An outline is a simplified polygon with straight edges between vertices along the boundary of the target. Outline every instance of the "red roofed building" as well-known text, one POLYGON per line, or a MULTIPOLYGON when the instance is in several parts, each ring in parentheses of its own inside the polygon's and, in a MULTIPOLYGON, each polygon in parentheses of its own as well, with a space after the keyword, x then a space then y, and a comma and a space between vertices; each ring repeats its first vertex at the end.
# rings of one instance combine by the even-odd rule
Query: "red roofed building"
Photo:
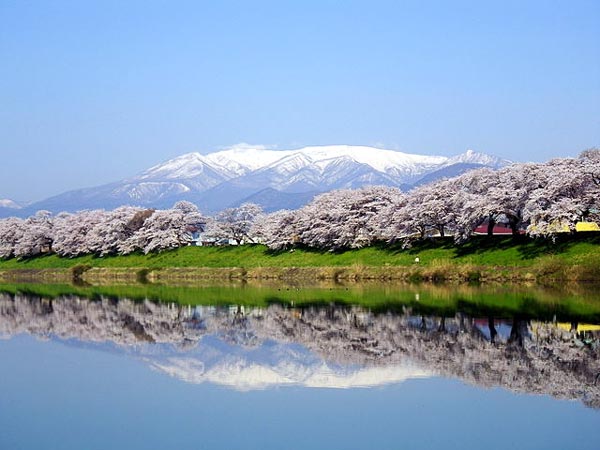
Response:
MULTIPOLYGON (((512 230, 507 224, 499 223, 494 225, 493 230, 493 235, 512 235, 512 230)), ((485 222, 480 225, 473 230, 474 234, 479 235, 488 235, 488 224, 489 223, 485 222)), ((518 234, 523 234, 525 230, 518 230, 518 234)))

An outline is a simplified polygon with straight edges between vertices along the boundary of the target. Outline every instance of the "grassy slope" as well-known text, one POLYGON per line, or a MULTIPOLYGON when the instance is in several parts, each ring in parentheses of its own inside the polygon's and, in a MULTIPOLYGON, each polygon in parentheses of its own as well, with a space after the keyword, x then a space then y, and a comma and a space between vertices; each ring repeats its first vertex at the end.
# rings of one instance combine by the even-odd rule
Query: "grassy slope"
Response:
POLYGON ((153 269, 172 267, 243 267, 247 268, 264 267, 347 267, 356 265, 365 266, 412 266, 417 255, 420 259, 420 266, 433 266, 443 264, 463 264, 478 267, 528 267, 542 263, 548 265, 559 264, 595 266, 600 267, 600 234, 585 234, 561 237, 555 242, 522 238, 516 241, 509 237, 476 237, 464 246, 455 246, 450 239, 430 241, 418 244, 411 249, 404 250, 396 246, 377 246, 337 253, 298 249, 293 252, 274 253, 259 245, 252 245, 237 247, 187 247, 151 255, 134 254, 125 256, 62 258, 55 255, 44 256, 22 261, 12 259, 0 261, 0 269, 26 269, 67 268, 82 264, 98 267, 128 267, 153 269))

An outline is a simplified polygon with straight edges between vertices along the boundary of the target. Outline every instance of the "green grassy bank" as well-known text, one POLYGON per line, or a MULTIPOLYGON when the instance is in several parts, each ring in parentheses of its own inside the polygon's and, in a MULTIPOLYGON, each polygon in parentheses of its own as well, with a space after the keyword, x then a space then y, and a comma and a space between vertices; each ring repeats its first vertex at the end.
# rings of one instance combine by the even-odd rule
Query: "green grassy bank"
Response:
POLYGON ((260 245, 221 247, 187 247, 152 255, 135 254, 123 256, 62 258, 54 254, 24 260, 10 259, 0 261, 0 280, 11 281, 18 279, 69 281, 73 278, 91 282, 109 279, 116 281, 189 281, 200 278, 283 279, 383 279, 444 281, 529 281, 533 282, 566 280, 577 281, 600 281, 600 235, 593 232, 558 236, 555 242, 543 239, 477 236, 462 246, 455 245, 451 238, 430 240, 418 243, 409 249, 391 245, 379 245, 361 249, 336 252, 297 249, 293 251, 273 252, 260 245), (418 255, 420 262, 414 263, 418 255))

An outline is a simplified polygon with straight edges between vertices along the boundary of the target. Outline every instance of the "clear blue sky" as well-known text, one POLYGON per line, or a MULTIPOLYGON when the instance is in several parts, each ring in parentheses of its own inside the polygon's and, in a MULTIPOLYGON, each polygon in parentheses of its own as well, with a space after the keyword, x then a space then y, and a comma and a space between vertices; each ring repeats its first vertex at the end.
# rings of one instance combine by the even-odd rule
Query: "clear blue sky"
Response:
POLYGON ((451 155, 470 148, 516 160, 544 160, 557 156, 571 156, 588 147, 600 145, 600 1, 407 2, 397 1, 239 1, 49 1, 0 0, 0 198, 35 200, 70 189, 113 181, 136 173, 156 163, 190 151, 206 152, 241 142, 289 147, 339 143, 377 145, 414 153, 451 155))

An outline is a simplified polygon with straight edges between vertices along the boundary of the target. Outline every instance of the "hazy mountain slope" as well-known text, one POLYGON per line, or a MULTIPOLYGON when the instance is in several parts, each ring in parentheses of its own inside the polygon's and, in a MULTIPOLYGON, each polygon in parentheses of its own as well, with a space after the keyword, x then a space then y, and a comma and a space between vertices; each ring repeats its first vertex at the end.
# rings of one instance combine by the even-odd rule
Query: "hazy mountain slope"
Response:
POLYGON ((282 192, 271 188, 266 188, 250 196, 246 197, 231 205, 229 205, 235 207, 248 202, 258 204, 267 212, 271 212, 283 209, 297 209, 311 201, 320 192, 314 191, 299 193, 282 192))
POLYGON ((442 168, 433 172, 427 174, 413 183, 413 186, 418 186, 430 183, 434 181, 442 179, 455 177, 460 175, 470 170, 481 168, 486 166, 482 164, 470 163, 456 163, 442 168))

